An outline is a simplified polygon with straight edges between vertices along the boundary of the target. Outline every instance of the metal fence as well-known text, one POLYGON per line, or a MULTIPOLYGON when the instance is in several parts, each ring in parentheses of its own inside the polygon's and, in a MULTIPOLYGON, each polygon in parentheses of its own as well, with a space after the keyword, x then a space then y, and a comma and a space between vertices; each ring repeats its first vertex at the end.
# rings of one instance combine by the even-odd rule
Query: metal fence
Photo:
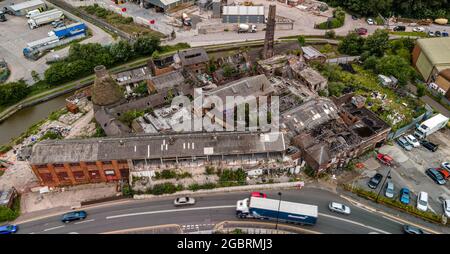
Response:
POLYGON ((429 105, 425 105, 425 107, 427 111, 418 117, 413 119, 409 124, 393 132, 390 132, 388 135, 388 140, 391 140, 396 138, 402 135, 408 131, 412 128, 413 128, 419 123, 427 119, 433 114, 433 110, 429 105))

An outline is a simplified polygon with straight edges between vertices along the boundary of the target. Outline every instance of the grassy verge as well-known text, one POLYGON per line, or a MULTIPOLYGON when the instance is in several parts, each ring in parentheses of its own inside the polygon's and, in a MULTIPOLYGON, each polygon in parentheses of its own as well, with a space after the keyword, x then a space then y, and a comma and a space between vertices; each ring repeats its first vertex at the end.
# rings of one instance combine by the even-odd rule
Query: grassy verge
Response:
POLYGON ((420 37, 427 37, 427 34, 424 32, 414 32, 398 31, 389 31, 389 34, 397 35, 402 36, 420 37))
POLYGON ((431 222, 438 223, 442 223, 442 217, 430 211, 423 212, 419 210, 413 206, 409 205, 405 205, 398 200, 385 197, 381 195, 376 200, 377 193, 363 189, 364 188, 354 187, 352 189, 352 186, 348 184, 344 184, 343 186, 345 190, 350 191, 354 193, 363 198, 377 202, 388 206, 394 209, 402 211, 423 219, 431 222))
POLYGON ((4 207, 0 207, 0 223, 4 222, 11 221, 15 220, 20 214, 20 196, 16 197, 11 208, 4 207))

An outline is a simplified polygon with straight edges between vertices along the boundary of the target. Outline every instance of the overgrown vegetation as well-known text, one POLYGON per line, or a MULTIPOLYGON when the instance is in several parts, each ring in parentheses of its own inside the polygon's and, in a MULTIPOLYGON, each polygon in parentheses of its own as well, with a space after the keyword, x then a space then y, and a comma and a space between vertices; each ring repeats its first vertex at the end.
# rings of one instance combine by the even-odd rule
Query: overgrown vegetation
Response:
POLYGON ((219 177, 219 180, 218 185, 221 187, 226 187, 244 185, 246 184, 246 179, 247 175, 243 169, 240 168, 236 170, 225 169, 223 170, 218 170, 217 173, 219 177))
POLYGON ((345 12, 342 8, 338 7, 333 11, 333 17, 322 23, 316 25, 315 28, 320 29, 331 29, 338 28, 343 26, 345 21, 345 12))
POLYGON ((196 191, 202 189, 213 189, 217 187, 217 184, 213 183, 209 183, 201 184, 195 183, 190 185, 189 184, 188 189, 192 191, 196 191))
POLYGON ((160 172, 156 172, 154 178, 155 180, 166 179, 171 179, 175 178, 177 179, 188 178, 193 177, 191 176, 193 175, 188 172, 178 173, 174 170, 164 170, 160 172))
POLYGON ((119 121, 120 121, 128 125, 129 126, 131 126, 132 121, 137 118, 143 116, 144 116, 145 113, 144 110, 131 110, 124 113, 123 112, 119 118, 118 117, 119 121))
POLYGON ((16 219, 20 214, 20 196, 16 197, 11 208, 3 207, 5 206, 0 206, 0 223, 3 222, 12 221, 16 219))
POLYGON ((175 185, 172 183, 163 183, 161 184, 157 184, 152 187, 153 188, 148 188, 145 192, 145 194, 159 195, 166 194, 172 194, 178 191, 184 190, 182 185, 175 185))

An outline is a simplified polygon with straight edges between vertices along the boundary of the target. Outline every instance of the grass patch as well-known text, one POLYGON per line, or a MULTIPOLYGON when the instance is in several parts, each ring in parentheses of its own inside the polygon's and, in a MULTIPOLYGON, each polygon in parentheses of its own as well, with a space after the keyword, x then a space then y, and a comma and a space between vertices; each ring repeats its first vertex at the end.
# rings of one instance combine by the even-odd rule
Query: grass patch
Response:
POLYGON ((389 34, 397 35, 402 36, 420 37, 428 37, 426 33, 424 32, 414 32, 398 31, 389 31, 389 34))
POLYGON ((177 180, 180 179, 193 177, 191 176, 193 175, 188 172, 178 173, 174 170, 164 170, 160 172, 156 172, 154 177, 152 177, 156 180, 165 179, 172 179, 176 178, 177 180))
POLYGON ((16 218, 20 216, 20 195, 14 199, 13 204, 11 208, 4 207, 0 207, 0 223, 3 222, 12 221, 16 219, 16 218))
POLYGON ((226 187, 235 186, 246 185, 246 179, 247 175, 243 169, 239 168, 238 170, 229 170, 231 169, 219 170, 217 172, 218 177, 219 175, 219 181, 218 183, 219 187, 226 187))

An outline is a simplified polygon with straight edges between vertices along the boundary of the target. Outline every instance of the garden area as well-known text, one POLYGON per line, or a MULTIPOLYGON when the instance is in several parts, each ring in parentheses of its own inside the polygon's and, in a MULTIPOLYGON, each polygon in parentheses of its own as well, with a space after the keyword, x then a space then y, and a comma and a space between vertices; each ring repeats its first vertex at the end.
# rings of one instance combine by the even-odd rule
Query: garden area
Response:
POLYGON ((165 36, 164 35, 145 26, 140 25, 135 23, 134 22, 132 17, 125 17, 112 11, 102 8, 98 4, 94 4, 94 5, 78 7, 82 10, 103 20, 117 28, 123 31, 132 35, 138 35, 153 36, 161 38, 165 36))

